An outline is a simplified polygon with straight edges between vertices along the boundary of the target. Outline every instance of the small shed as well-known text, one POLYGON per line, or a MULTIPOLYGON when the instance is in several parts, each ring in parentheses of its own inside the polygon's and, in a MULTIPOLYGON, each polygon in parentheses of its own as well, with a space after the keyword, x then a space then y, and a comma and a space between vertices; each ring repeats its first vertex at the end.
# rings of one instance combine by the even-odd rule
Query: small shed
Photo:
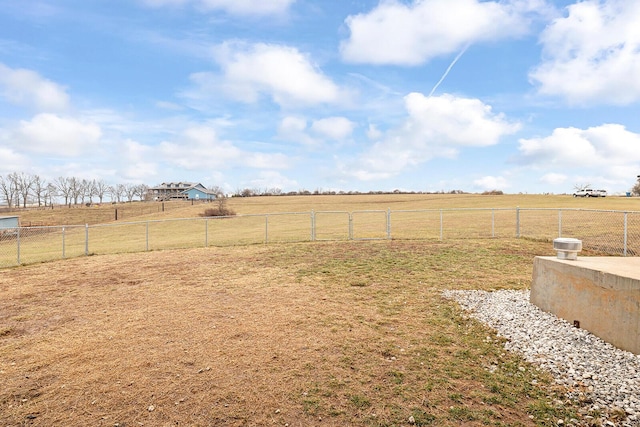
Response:
POLYGON ((5 217, 0 217, 0 231, 1 229, 14 228, 18 228, 19 226, 19 217, 17 216, 3 216, 5 217))

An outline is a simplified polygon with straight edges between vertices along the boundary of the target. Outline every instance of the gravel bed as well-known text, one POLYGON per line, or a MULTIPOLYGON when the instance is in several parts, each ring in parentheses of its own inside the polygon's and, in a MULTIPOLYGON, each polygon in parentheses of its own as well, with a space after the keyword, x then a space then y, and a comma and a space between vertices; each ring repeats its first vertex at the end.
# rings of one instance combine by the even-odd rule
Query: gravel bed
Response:
POLYGON ((505 348, 521 355, 525 360, 550 372, 557 383, 567 388, 567 398, 580 406, 583 421, 571 420, 572 424, 614 426, 640 426, 640 356, 618 349, 583 329, 579 329, 567 322, 541 310, 529 302, 529 291, 454 291, 443 291, 444 297, 457 301, 471 316, 495 329, 498 335, 506 339, 505 348))

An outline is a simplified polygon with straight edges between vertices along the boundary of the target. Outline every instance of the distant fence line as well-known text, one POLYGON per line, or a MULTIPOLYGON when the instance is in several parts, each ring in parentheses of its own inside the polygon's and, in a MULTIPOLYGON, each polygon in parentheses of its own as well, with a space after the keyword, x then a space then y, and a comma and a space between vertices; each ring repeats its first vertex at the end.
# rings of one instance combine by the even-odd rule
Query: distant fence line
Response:
MULTIPOLYGON (((25 212, 34 211, 55 211, 66 210, 70 212, 80 211, 82 216, 82 223, 93 224, 98 224, 113 221, 120 221, 134 218, 139 216, 171 211, 182 208, 188 205, 200 204, 204 205, 212 202, 205 200, 182 200, 153 203, 149 203, 136 201, 130 202, 85 203, 79 204, 18 207, 0 207, 0 216, 7 215, 19 215, 25 212)), ((40 226, 50 226, 46 220, 33 221, 25 220, 20 225, 29 227, 40 226)))
POLYGON ((295 212, 217 217, 156 220, 89 225, 5 228, 0 230, 0 268, 87 255, 146 251, 166 249, 312 241, 387 240, 395 239, 432 240, 484 238, 526 238, 549 241, 557 237, 574 237, 582 240, 584 248, 612 255, 626 256, 640 254, 640 211, 624 211, 545 208, 453 208, 426 210, 399 210, 327 211, 295 212))

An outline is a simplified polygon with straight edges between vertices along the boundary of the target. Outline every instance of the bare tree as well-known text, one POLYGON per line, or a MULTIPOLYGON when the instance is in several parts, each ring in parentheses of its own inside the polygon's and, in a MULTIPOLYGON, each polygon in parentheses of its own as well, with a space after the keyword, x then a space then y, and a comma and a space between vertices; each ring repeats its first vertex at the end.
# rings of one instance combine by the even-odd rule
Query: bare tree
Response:
POLYGON ((585 183, 583 184, 576 184, 573 186, 574 190, 578 191, 592 187, 590 183, 585 183))
POLYGON ((39 176, 34 174, 33 192, 33 196, 34 195, 37 201, 39 208, 43 203, 46 207, 46 195, 47 185, 46 181, 39 176))
POLYGON ((74 205, 77 205, 84 191, 82 183, 79 179, 75 177, 71 177, 69 180, 69 185, 71 197, 73 200, 74 205))
POLYGON ((93 204, 93 198, 95 195, 95 180, 89 180, 83 179, 81 182, 81 190, 82 188, 81 197, 81 202, 84 206, 85 202, 85 197, 89 199, 89 204, 93 204))
POLYGON ((85 179, 81 179, 80 181, 79 179, 79 190, 78 188, 79 194, 80 204, 84 206, 85 200, 85 198, 88 197, 89 192, 88 187, 89 189, 89 183, 90 182, 85 179))
POLYGON ((137 185, 129 183, 125 184, 124 185, 124 193, 127 198, 127 202, 132 202, 137 193, 137 185))
POLYGON ((16 198, 17 192, 17 188, 15 179, 16 173, 12 173, 6 177, 0 176, 0 191, 7 205, 10 209, 14 206, 14 202, 16 198))
POLYGON ((44 201, 45 207, 47 204, 47 199, 50 206, 53 206, 54 202, 54 197, 58 196, 58 191, 57 187, 53 183, 49 183, 46 187, 45 189, 44 196, 44 201))
POLYGON ((19 175, 18 173, 16 178, 17 186, 17 190, 20 196, 22 196, 23 207, 26 208, 28 201, 29 197, 32 192, 35 180, 34 176, 21 172, 19 175))
POLYGON ((105 194, 109 192, 109 186, 102 180, 94 180, 94 186, 95 194, 99 199, 99 203, 102 204, 105 194))
POLYGON ((213 185, 208 187, 208 190, 216 195, 216 197, 218 197, 225 194, 223 188, 219 186, 215 185, 213 185))
POLYGON ((115 194, 117 202, 120 203, 122 199, 126 193, 126 186, 123 184, 117 184, 115 187, 115 194))
POLYGON ((108 191, 110 195, 111 200, 114 202, 120 203, 125 193, 125 188, 124 184, 115 184, 117 185, 110 186, 108 187, 108 191))
POLYGON ((638 179, 634 186, 631 189, 631 193, 636 196, 640 196, 640 176, 638 176, 638 179))
POLYGON ((117 201, 116 192, 116 187, 112 185, 109 185, 106 190, 106 194, 109 194, 109 196, 112 202, 116 202, 117 201))
POLYGON ((146 200, 148 195, 149 188, 147 185, 143 184, 138 184, 140 185, 136 185, 133 191, 134 191, 134 195, 138 196, 140 200, 141 201, 146 200))
POLYGON ((60 176, 54 182, 59 194, 63 197, 65 201, 64 204, 70 207, 71 203, 72 197, 71 185, 70 178, 60 176))

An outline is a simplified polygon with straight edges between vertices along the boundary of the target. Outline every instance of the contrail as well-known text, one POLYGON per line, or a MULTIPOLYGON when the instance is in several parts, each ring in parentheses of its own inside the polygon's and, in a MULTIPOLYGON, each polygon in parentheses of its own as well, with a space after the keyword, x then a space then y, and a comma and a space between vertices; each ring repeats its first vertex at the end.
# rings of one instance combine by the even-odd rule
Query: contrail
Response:
POLYGON ((445 72, 430 92, 429 97, 431 97, 436 90, 448 75, 452 68, 461 57, 466 51, 469 48, 470 44, 467 44, 458 54, 454 59, 446 70, 445 72))

